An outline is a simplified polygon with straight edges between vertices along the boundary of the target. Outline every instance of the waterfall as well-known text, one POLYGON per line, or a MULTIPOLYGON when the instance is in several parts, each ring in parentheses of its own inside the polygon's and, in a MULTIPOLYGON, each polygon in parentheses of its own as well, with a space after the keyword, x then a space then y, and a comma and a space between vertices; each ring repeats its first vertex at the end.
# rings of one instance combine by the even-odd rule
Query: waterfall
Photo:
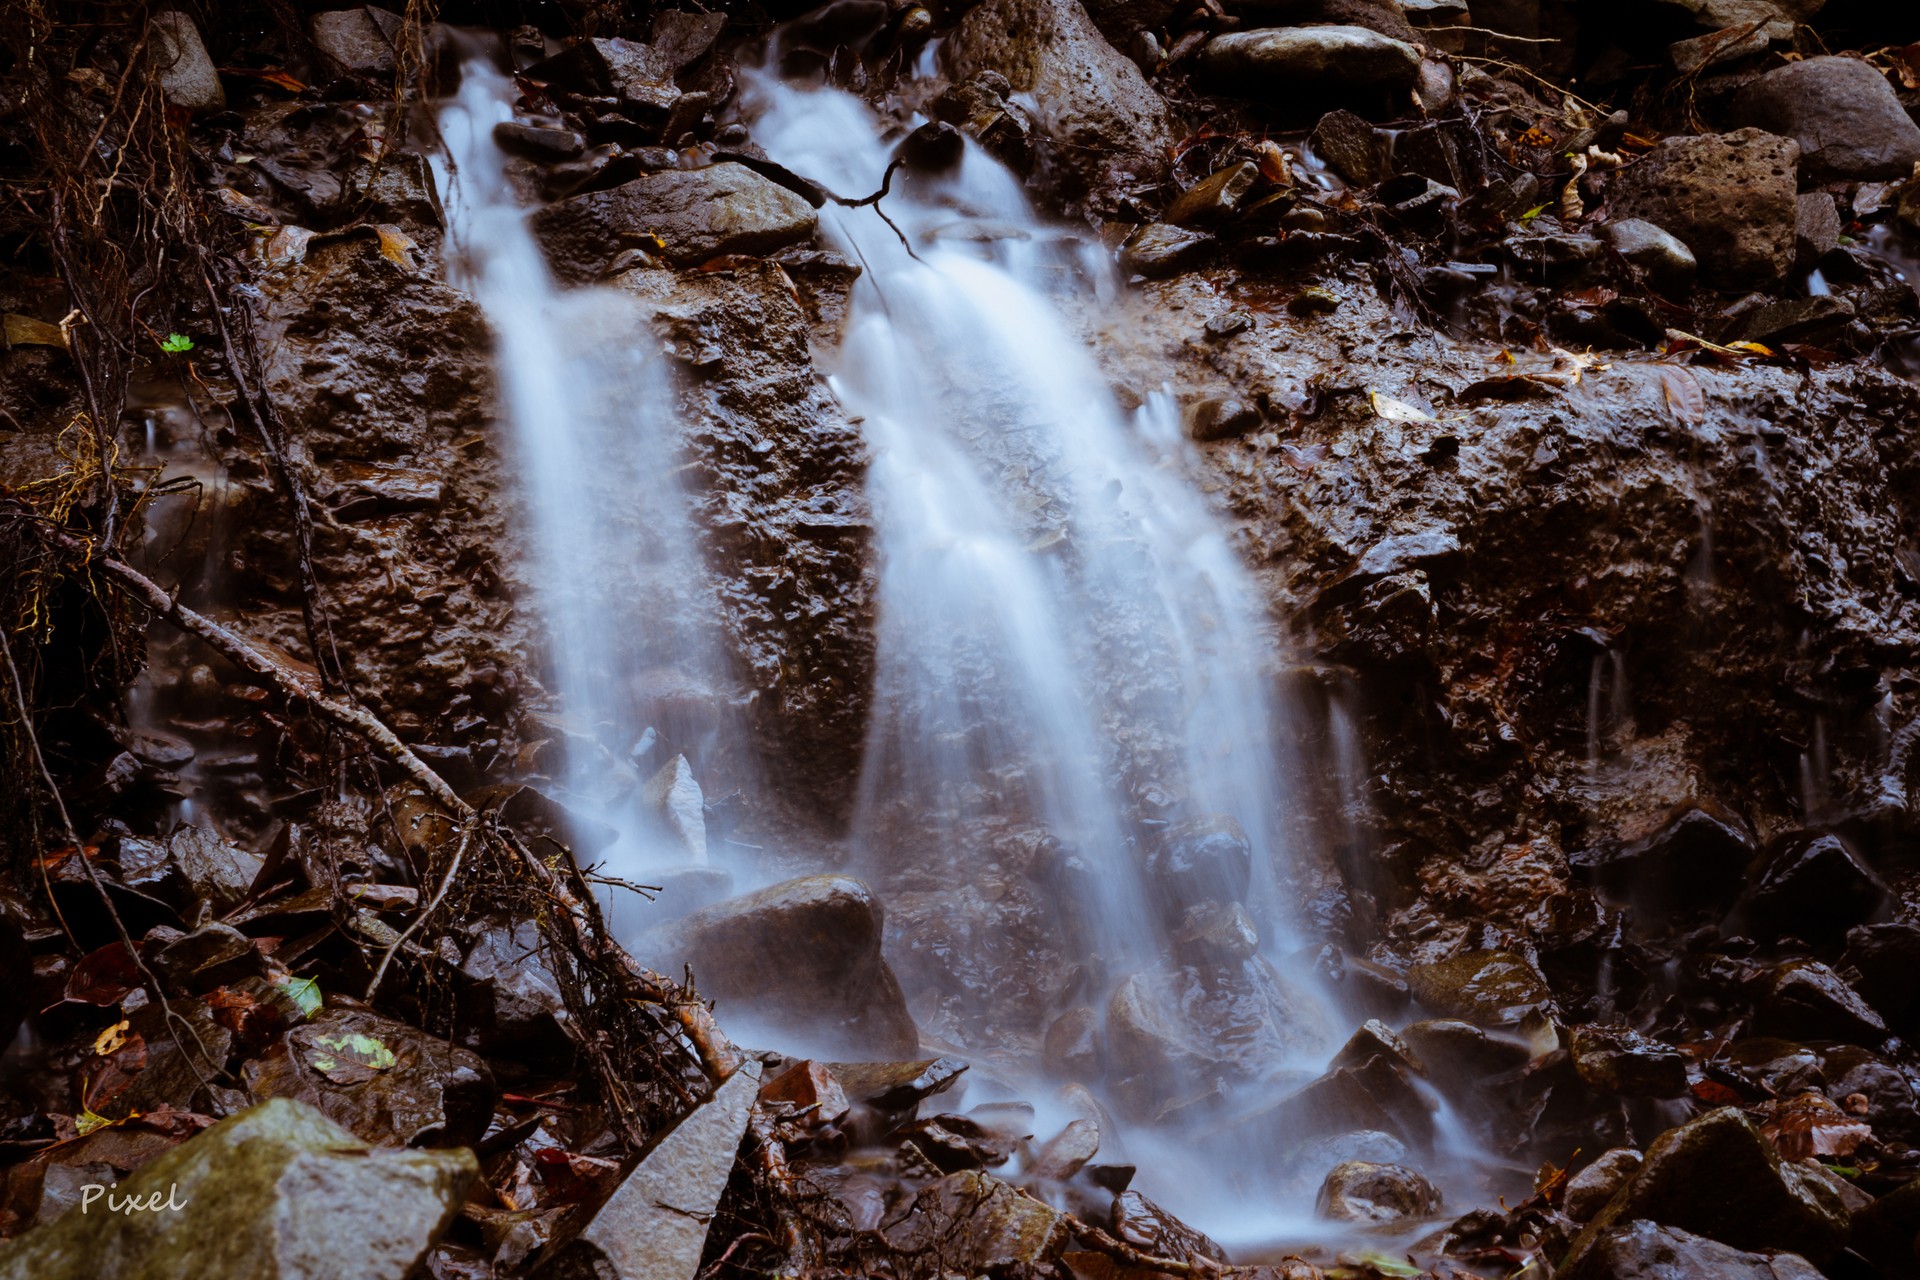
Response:
POLYGON ((476 299, 494 333, 500 414, 511 428, 518 501, 530 544, 529 575, 548 638, 549 686, 561 708, 549 723, 559 762, 549 768, 566 802, 620 831, 620 841, 607 856, 627 876, 706 860, 696 778, 719 748, 714 724, 678 722, 657 689, 711 691, 725 671, 705 600, 704 568, 682 485, 671 388, 641 305, 610 288, 561 289, 552 279, 493 135, 493 125, 512 118, 513 82, 478 57, 467 63, 458 95, 439 115, 444 148, 433 159, 447 214, 452 282, 476 299))
MULTIPOLYGON (((879 207, 822 209, 824 235, 862 268, 840 350, 830 358, 834 391, 861 420, 873 453, 870 478, 879 564, 879 667, 859 823, 861 837, 879 853, 916 859, 928 848, 961 848, 983 826, 1034 819, 1088 864, 1096 969, 1110 975, 1156 951, 1153 892, 1139 852, 1179 824, 1225 814, 1243 831, 1260 869, 1287 865, 1288 763, 1273 694, 1276 655, 1258 593, 1214 513, 1186 474, 1190 452, 1170 396, 1154 392, 1135 412, 1124 411, 1058 299, 1087 308, 1115 286, 1103 251, 1037 219, 1011 173, 969 144, 959 165, 945 174, 900 172, 879 207)), ((749 90, 754 137, 775 160, 849 198, 877 190, 893 156, 880 124, 853 96, 757 77, 749 90)), ((1271 877, 1257 875, 1253 897, 1270 919, 1269 952, 1291 949, 1271 877)))

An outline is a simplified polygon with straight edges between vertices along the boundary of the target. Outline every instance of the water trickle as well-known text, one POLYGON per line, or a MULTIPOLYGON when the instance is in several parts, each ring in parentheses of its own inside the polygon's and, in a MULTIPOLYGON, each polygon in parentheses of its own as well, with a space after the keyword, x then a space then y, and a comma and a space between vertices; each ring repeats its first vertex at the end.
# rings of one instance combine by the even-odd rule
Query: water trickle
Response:
POLYGON ((468 62, 458 96, 440 112, 444 150, 433 159, 448 218, 452 282, 477 300, 495 334, 499 409, 513 431, 519 500, 532 551, 530 576, 548 637, 549 684, 562 708, 552 727, 564 755, 554 769, 567 801, 620 829, 620 841, 606 857, 625 875, 706 861, 704 838, 698 831, 701 781, 728 765, 725 714, 716 710, 726 668, 717 654, 701 556, 682 485, 670 388, 639 301, 611 288, 560 289, 544 262, 491 130, 512 116, 513 84, 484 60, 468 62))

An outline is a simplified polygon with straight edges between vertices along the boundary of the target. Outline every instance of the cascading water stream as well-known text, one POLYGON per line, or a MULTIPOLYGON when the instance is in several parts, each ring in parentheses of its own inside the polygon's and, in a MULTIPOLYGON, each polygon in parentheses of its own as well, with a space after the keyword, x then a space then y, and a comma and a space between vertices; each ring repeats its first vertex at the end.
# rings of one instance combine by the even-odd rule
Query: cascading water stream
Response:
MULTIPOLYGON (((1055 299, 1091 307, 1113 283, 1104 253, 1037 220, 1011 174, 970 145, 958 166, 942 174, 899 173, 881 208, 823 208, 826 235, 862 267, 831 384, 867 432, 879 570, 879 669, 858 829, 872 859, 893 863, 969 846, 982 828, 1036 821, 1092 868, 1088 965, 1099 1003, 1116 977, 1151 964, 1172 921, 1143 855, 1164 833, 1227 814, 1244 834, 1256 869, 1249 897, 1262 926, 1264 955, 1283 966, 1295 944, 1277 886, 1289 868, 1292 791, 1273 640, 1253 585, 1218 521, 1185 472, 1189 452, 1170 396, 1158 392, 1128 415, 1055 299)), ((761 77, 752 82, 747 105, 756 138, 778 162, 848 197, 877 190, 893 156, 878 121, 852 96, 761 77)), ((1318 1044, 1295 1065, 1318 1071, 1325 1053, 1318 1044)))
POLYGON ((706 860, 698 791, 689 792, 685 756, 696 776, 724 752, 725 724, 677 722, 655 689, 713 691, 724 671, 705 612, 704 569, 681 483, 671 392, 642 306, 611 288, 561 289, 546 266, 491 130, 512 117, 513 84, 482 58, 465 66, 459 94, 439 116, 444 150, 433 158, 448 218, 453 282, 476 298, 494 332, 501 408, 513 431, 523 522, 528 531, 537 606, 547 627, 552 690, 560 696, 564 758, 557 770, 567 801, 620 830, 620 841, 606 856, 625 876, 706 860))

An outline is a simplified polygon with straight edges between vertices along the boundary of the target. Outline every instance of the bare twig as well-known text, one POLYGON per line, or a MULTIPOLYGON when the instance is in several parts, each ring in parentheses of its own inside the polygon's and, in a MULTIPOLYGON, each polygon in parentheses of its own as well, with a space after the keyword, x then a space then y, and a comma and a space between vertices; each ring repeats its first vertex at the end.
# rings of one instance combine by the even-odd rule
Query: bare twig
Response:
POLYGON ((463 828, 459 843, 432 899, 384 951, 362 998, 371 1003, 394 956, 438 909, 444 901, 462 865, 475 834, 475 826, 469 824, 463 828))

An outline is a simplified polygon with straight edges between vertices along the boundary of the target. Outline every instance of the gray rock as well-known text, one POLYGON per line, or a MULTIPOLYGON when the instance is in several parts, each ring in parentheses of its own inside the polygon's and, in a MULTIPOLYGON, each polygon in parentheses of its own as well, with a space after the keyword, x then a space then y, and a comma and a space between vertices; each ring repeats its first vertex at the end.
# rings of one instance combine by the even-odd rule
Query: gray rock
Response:
POLYGON ((1155 1256, 1172 1258, 1193 1262, 1204 1259, 1222 1263, 1228 1260, 1227 1252, 1208 1236, 1183 1222, 1138 1191, 1128 1190, 1116 1194, 1111 1215, 1115 1233, 1124 1241, 1155 1256))
POLYGON ((401 1280, 414 1273, 432 1244, 449 1224, 479 1172, 471 1151, 371 1150, 306 1105, 273 1099, 223 1121, 151 1162, 115 1188, 114 1195, 149 1197, 159 1211, 110 1213, 102 1200, 0 1246, 0 1276, 10 1280, 132 1280, 136 1277, 247 1277, 251 1280, 401 1280))
POLYGON ((217 111, 225 107, 224 88, 198 29, 190 16, 177 10, 167 10, 153 15, 151 48, 155 71, 163 92, 170 103, 195 114, 217 111))
POLYGON ((372 6, 360 6, 315 14, 310 29, 316 48, 348 73, 371 78, 392 76, 396 68, 395 45, 405 22, 401 15, 372 6))
POLYGON ((1626 218, 1607 224, 1603 231, 1615 250, 1630 264, 1644 272, 1649 283, 1662 293, 1680 293, 1690 287, 1698 271, 1698 260, 1684 242, 1646 219, 1626 218))
POLYGON ((1635 1221, 1607 1231, 1598 1239, 1577 1268, 1559 1273, 1566 1280, 1711 1280, 1819 1280, 1820 1273, 1803 1258, 1791 1253, 1750 1253, 1671 1227, 1663 1227, 1649 1221, 1635 1221))
POLYGON ((1889 1034, 1883 1019, 1831 968, 1817 961, 1803 960, 1781 965, 1772 977, 1756 1014, 1755 1029, 1760 1034, 1798 1040, 1837 1040, 1870 1047, 1879 1045, 1889 1034))
POLYGON ((168 841, 168 860, 194 897, 207 899, 219 910, 225 910, 243 899, 264 865, 263 859, 236 846, 208 827, 185 827, 175 832, 168 841))
POLYGON ((1798 196, 1796 224, 1796 267, 1801 270, 1810 270, 1823 258, 1837 247, 1842 231, 1842 223, 1835 197, 1823 192, 1813 192, 1798 196))
POLYGON ((1146 869, 1154 899, 1168 925, 1177 926, 1192 907, 1207 903, 1224 903, 1242 900, 1249 891, 1252 872, 1252 846, 1237 822, 1231 816, 1217 815, 1194 819, 1166 830, 1147 856, 1146 869))
POLYGON ((1119 1091, 1126 1104, 1138 1114, 1153 1116, 1169 1101, 1181 1101, 1215 1084, 1224 1086, 1279 1077, 1298 1061, 1324 1049, 1330 1030, 1316 1003, 1257 956, 1236 965, 1160 967, 1131 975, 1116 988, 1107 1005, 1107 1033, 1111 1048, 1110 1069, 1124 1081, 1119 1091))
POLYGON ((1173 940, 1176 952, 1185 962, 1199 964, 1217 964, 1243 961, 1256 953, 1259 943, 1259 934, 1250 914, 1240 903, 1209 902, 1196 905, 1188 910, 1173 940))
POLYGON ((1773 20, 1754 24, 1748 23, 1675 42, 1669 48, 1669 58, 1676 70, 1683 75, 1693 75, 1707 69, 1762 54, 1772 45, 1791 41, 1794 27, 1790 21, 1773 20))
POLYGON ((1084 1117, 1074 1119, 1044 1145, 1034 1158, 1030 1171, 1035 1177, 1059 1181, 1071 1178, 1097 1154, 1100 1146, 1100 1126, 1096 1120, 1084 1117))
POLYGON ((1392 171, 1386 139, 1372 124, 1351 111, 1342 109, 1325 114, 1318 122, 1309 140, 1309 146, 1314 154, 1348 182, 1363 186, 1375 185, 1390 176, 1392 171))
POLYGON ((1196 61, 1196 79, 1212 90, 1263 100, 1288 100, 1315 91, 1403 90, 1412 86, 1420 75, 1421 55, 1417 46, 1360 26, 1318 25, 1234 32, 1214 37, 1201 50, 1196 61))
POLYGON ((1497 951, 1471 952, 1411 968, 1407 976, 1415 998, 1438 1014, 1488 1027, 1516 1026, 1533 1012, 1553 1010, 1553 997, 1543 975, 1533 963, 1517 953, 1497 951))
POLYGON ((460 970, 476 985, 463 1002, 467 1023, 475 1027, 487 1051, 509 1053, 519 1050, 560 1051, 566 1046, 564 997, 559 982, 546 957, 544 939, 536 922, 529 920, 492 922, 469 949, 460 970))
POLYGON ((1747 288, 1780 279, 1792 265, 1797 214, 1797 143, 1750 127, 1722 135, 1668 138, 1638 162, 1618 172, 1607 201, 1614 218, 1643 218, 1676 236, 1692 250, 1708 283, 1747 288))
POLYGON ((1213 247, 1214 237, 1205 233, 1162 223, 1152 223, 1143 226, 1129 236, 1122 246, 1119 256, 1121 268, 1132 275, 1155 278, 1172 275, 1200 261, 1213 247))
POLYGON ((1685 1058, 1678 1049, 1625 1029, 1581 1025, 1571 1032, 1571 1053, 1577 1075, 1592 1089, 1621 1096, 1672 1098, 1686 1094, 1688 1085, 1685 1058))
POLYGON ((894 1247, 906 1253, 937 1254, 945 1267, 969 1276, 1023 1271, 1053 1261, 1070 1238, 1069 1222, 1065 1215, 998 1178, 976 1171, 953 1173, 921 1189, 906 1211, 891 1216, 884 1234, 894 1247))
POLYGON ((1051 1074, 1066 1078, 1092 1078, 1100 1072, 1104 1055, 1098 1014, 1088 1005, 1075 1005, 1064 1012, 1049 1025, 1042 1046, 1042 1063, 1051 1074))
POLYGON ((1610 1231, 1639 1218, 1700 1234, 1738 1248, 1793 1250, 1819 1260, 1834 1253, 1844 1240, 1848 1229, 1847 1212, 1828 1187, 1789 1175, 1774 1147, 1737 1108, 1714 1110, 1662 1135, 1648 1148, 1643 1166, 1621 1193, 1599 1211, 1570 1249, 1565 1264, 1565 1274, 1601 1276, 1614 1273, 1589 1269, 1589 1258, 1610 1231))
POLYGON ((804 877, 719 903, 644 935, 635 945, 639 953, 669 973, 691 964, 704 994, 775 1026, 832 1038, 838 1051, 904 1058, 918 1050, 918 1035, 894 975, 881 956, 885 912, 867 886, 846 876, 804 877))
POLYGON ((1181 226, 1208 226, 1224 221, 1234 213, 1258 177, 1258 168, 1253 162, 1245 161, 1219 170, 1197 183, 1172 201, 1164 212, 1165 221, 1181 226))
POLYGON ((641 797, 644 805, 664 827, 670 839, 677 842, 681 851, 697 865, 707 862, 708 850, 702 792, 684 755, 677 755, 642 786, 641 797))
POLYGON ((505 150, 540 161, 561 160, 580 155, 585 148, 585 140, 571 129, 534 126, 518 121, 503 121, 494 125, 493 139, 505 150))
POLYGON ((576 1237, 557 1246, 540 1274, 563 1280, 694 1280, 715 1209, 724 1191, 757 1096, 761 1074, 759 1062, 748 1060, 703 1104, 696 1108, 660 1139, 576 1237))
POLYGON ((1424 1176, 1402 1165, 1351 1160, 1339 1164, 1328 1173, 1316 1199, 1316 1214, 1332 1220, 1371 1223, 1389 1223, 1432 1216, 1441 1207, 1440 1193, 1424 1176))
POLYGON ((1734 98, 1728 115, 1735 124, 1751 126, 1793 139, 1800 145, 1802 162, 1816 178, 1888 179, 1906 176, 1920 159, 1920 127, 1907 115, 1886 76, 1861 59, 1821 55, 1770 70, 1744 86, 1734 98))
POLYGON ((1742 330, 1747 339, 1765 344, 1788 343, 1807 343, 1824 344, 1838 338, 1849 326, 1856 314, 1853 304, 1845 298, 1831 295, 1817 295, 1812 297, 1783 299, 1763 305, 1746 320, 1742 330))
POLYGON ((1847 840, 1837 834, 1797 832, 1771 843, 1759 881, 1751 887, 1746 906, 1757 928, 1772 934, 1789 934, 1817 941, 1837 939, 1850 927, 1864 922, 1888 895, 1887 886, 1847 840))
POLYGON ((762 255, 809 238, 817 225, 814 210, 803 197, 739 164, 723 163, 701 169, 664 171, 646 175, 614 188, 573 197, 546 207, 534 216, 533 225, 557 274, 573 282, 595 279, 608 261, 623 248, 637 246, 680 264, 692 265, 723 254, 762 255))
POLYGON ((1014 93, 1031 94, 1037 110, 1036 178, 1064 199, 1103 211, 1130 188, 1160 182, 1168 172, 1168 156, 1176 138, 1167 107, 1134 63, 1109 45, 1077 0, 989 0, 973 9, 948 39, 946 51, 956 81, 991 71, 1003 75, 1014 93))
POLYGON ((1628 1147, 1610 1149, 1569 1179, 1565 1188, 1563 1203, 1564 1211, 1576 1222, 1587 1222, 1602 1210, 1642 1166, 1644 1158, 1638 1150, 1628 1147))

